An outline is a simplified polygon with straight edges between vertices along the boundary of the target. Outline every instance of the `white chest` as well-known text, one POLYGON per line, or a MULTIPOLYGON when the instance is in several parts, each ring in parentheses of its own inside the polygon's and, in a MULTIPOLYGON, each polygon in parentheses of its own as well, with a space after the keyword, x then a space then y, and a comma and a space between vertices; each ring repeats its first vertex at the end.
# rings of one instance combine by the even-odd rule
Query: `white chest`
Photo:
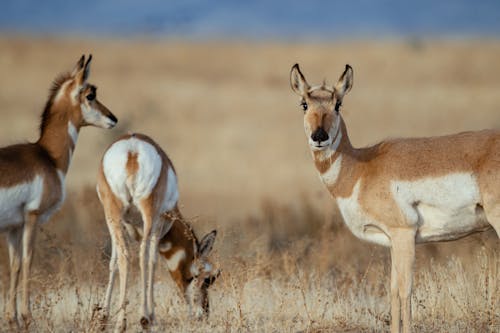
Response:
POLYGON ((355 185, 350 197, 344 198, 337 198, 337 203, 345 223, 354 235, 359 238, 370 242, 385 246, 390 246, 390 239, 384 231, 383 224, 382 222, 376 220, 367 213, 359 203, 359 193, 361 181, 358 181, 355 185))

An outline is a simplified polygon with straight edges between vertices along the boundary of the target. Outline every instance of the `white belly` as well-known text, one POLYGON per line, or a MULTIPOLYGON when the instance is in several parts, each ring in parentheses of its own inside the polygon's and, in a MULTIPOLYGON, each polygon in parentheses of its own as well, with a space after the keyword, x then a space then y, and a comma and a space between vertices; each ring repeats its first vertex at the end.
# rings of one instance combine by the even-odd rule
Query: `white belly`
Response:
POLYGON ((462 237, 472 232, 484 230, 489 226, 480 203, 481 199, 478 185, 473 174, 469 173, 456 173, 440 177, 428 178, 416 181, 391 181, 391 191, 403 213, 411 224, 417 226, 417 242, 450 240, 462 237))
POLYGON ((43 179, 41 176, 37 176, 30 182, 24 183, 6 188, 0 188, 0 229, 2 229, 21 224, 24 222, 24 214, 29 211, 38 209, 42 200, 43 190, 43 179))
MULTIPOLYGON (((406 225, 417 229, 416 242, 422 242, 453 240, 467 235, 473 232, 485 230, 490 227, 481 205, 479 188, 473 175, 466 173, 459 173, 440 177, 428 178, 416 181, 392 181, 390 186, 392 195, 403 216, 405 221, 391 221, 396 225, 406 225)), ((385 226, 389 221, 378 221, 367 213, 359 203, 360 180, 355 185, 351 196, 347 198, 337 198, 337 204, 346 224, 353 234, 361 239, 382 245, 390 246, 390 240, 389 233, 385 226)))
POLYGON ((437 207, 433 205, 420 204, 416 207, 419 215, 419 226, 417 234, 417 242, 453 240, 467 235, 475 231, 480 231, 491 227, 487 221, 482 208, 474 203, 461 207, 455 207, 451 209, 448 207, 437 207))

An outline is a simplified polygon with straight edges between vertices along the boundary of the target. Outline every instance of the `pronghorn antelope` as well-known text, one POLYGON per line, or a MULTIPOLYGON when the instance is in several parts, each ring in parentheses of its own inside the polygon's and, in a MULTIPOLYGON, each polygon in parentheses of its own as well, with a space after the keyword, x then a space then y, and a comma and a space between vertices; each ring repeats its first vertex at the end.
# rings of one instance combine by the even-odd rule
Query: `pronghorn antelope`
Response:
POLYGON ((113 286, 117 269, 120 277, 119 311, 115 331, 120 332, 126 329, 125 313, 129 255, 127 242, 123 232, 124 227, 132 238, 140 241, 140 272, 142 287, 142 317, 140 321, 142 327, 147 330, 154 320, 153 280, 158 251, 166 258, 169 270, 175 282, 183 292, 192 314, 199 318, 208 313, 208 300, 207 289, 217 276, 219 272, 213 272, 213 267, 207 257, 211 250, 216 236, 216 230, 209 233, 199 243, 192 229, 183 219, 177 206, 178 196, 177 178, 173 165, 163 150, 150 138, 141 134, 129 134, 120 138, 109 147, 103 156, 98 175, 97 190, 99 198, 104 208, 107 225, 111 236, 112 250, 109 279, 104 306, 104 321, 108 318, 113 286))
POLYGON ((62 205, 65 195, 64 181, 81 127, 91 125, 111 129, 117 122, 116 117, 96 99, 96 87, 86 82, 90 72, 91 55, 87 60, 82 56, 71 73, 64 74, 56 79, 50 91, 50 96, 43 111, 40 128, 40 137, 36 143, 19 144, 0 149, 0 231, 6 232, 10 262, 10 282, 9 297, 6 307, 6 317, 10 323, 17 324, 17 293, 18 281, 22 261, 22 294, 20 314, 25 325, 29 324, 30 317, 29 288, 28 282, 32 258, 36 224, 46 222, 62 205))
POLYGON ((493 227, 500 236, 500 131, 487 130, 437 137, 398 139, 383 141, 371 147, 358 149, 351 146, 345 124, 339 111, 345 94, 350 91, 353 83, 353 70, 348 64, 335 86, 310 86, 296 63, 291 70, 291 87, 301 98, 300 104, 304 111, 304 125, 314 162, 321 178, 336 201, 346 224, 356 237, 391 248, 391 332, 409 332, 411 328, 411 302, 412 280, 416 243, 454 240, 493 227))

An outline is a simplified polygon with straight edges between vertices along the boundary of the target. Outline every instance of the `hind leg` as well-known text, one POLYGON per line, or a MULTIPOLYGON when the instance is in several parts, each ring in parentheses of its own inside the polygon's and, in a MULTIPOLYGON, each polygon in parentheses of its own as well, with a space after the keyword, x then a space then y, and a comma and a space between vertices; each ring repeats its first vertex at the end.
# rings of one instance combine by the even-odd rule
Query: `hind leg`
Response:
POLYGON ((487 220, 496 232, 497 236, 500 237, 500 203, 495 204, 495 203, 492 196, 489 200, 485 200, 484 206, 483 206, 486 217, 487 220))

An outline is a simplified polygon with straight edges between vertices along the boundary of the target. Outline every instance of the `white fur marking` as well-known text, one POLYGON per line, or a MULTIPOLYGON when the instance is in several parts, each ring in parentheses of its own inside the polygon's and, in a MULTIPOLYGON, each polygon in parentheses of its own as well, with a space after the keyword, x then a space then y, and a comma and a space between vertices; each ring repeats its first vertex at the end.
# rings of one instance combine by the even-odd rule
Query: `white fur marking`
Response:
POLYGON ((177 270, 178 266, 179 266, 180 262, 186 258, 186 253, 184 249, 181 249, 176 252, 168 259, 167 260, 167 265, 170 271, 174 271, 177 270))
POLYGON ((104 115, 98 110, 89 106, 84 103, 79 104, 81 107, 83 118, 88 124, 103 128, 111 128, 117 123, 104 115))
POLYGON ((418 225, 420 233, 416 236, 421 240, 445 240, 454 235, 462 235, 474 230, 488 225, 482 214, 476 210, 481 199, 478 185, 474 176, 469 173, 453 173, 445 176, 421 179, 416 181, 391 181, 391 192, 402 212, 412 225, 418 225))
POLYGON ((368 215, 362 208, 359 203, 359 195, 361 180, 358 180, 353 189, 351 196, 346 198, 337 198, 337 202, 339 209, 346 224, 351 231, 356 237, 378 244, 386 246, 390 246, 390 240, 384 231, 383 223, 380 223, 368 215))
POLYGON ((132 137, 126 140, 120 140, 113 144, 106 152, 103 159, 103 168, 104 174, 113 193, 119 197, 126 207, 129 205, 131 200, 135 203, 148 197, 157 185, 162 166, 162 160, 155 147, 144 141, 132 137), (139 167, 136 174, 129 177, 126 168, 128 156, 129 152, 137 154, 137 160, 139 167))
POLYGON ((172 247, 172 243, 171 242, 168 242, 164 243, 160 243, 158 249, 159 247, 159 252, 165 252, 169 251, 172 247))
POLYGON ((38 209, 42 200, 44 180, 41 176, 37 175, 31 182, 24 183, 6 188, 0 188, 0 229, 10 226, 17 225, 24 223, 24 213, 38 209))
POLYGON ((340 173, 342 162, 342 155, 339 155, 335 160, 330 166, 328 170, 322 174, 320 174, 320 177, 325 184, 327 186, 335 184, 340 173))
POLYGON ((162 211, 169 211, 173 209, 177 203, 179 196, 176 176, 172 168, 170 167, 169 166, 167 173, 167 187, 163 205, 162 206, 162 211))
POLYGON ((78 132, 76 128, 71 121, 68 121, 68 134, 69 134, 73 144, 73 146, 76 146, 76 144, 78 137, 78 132))

